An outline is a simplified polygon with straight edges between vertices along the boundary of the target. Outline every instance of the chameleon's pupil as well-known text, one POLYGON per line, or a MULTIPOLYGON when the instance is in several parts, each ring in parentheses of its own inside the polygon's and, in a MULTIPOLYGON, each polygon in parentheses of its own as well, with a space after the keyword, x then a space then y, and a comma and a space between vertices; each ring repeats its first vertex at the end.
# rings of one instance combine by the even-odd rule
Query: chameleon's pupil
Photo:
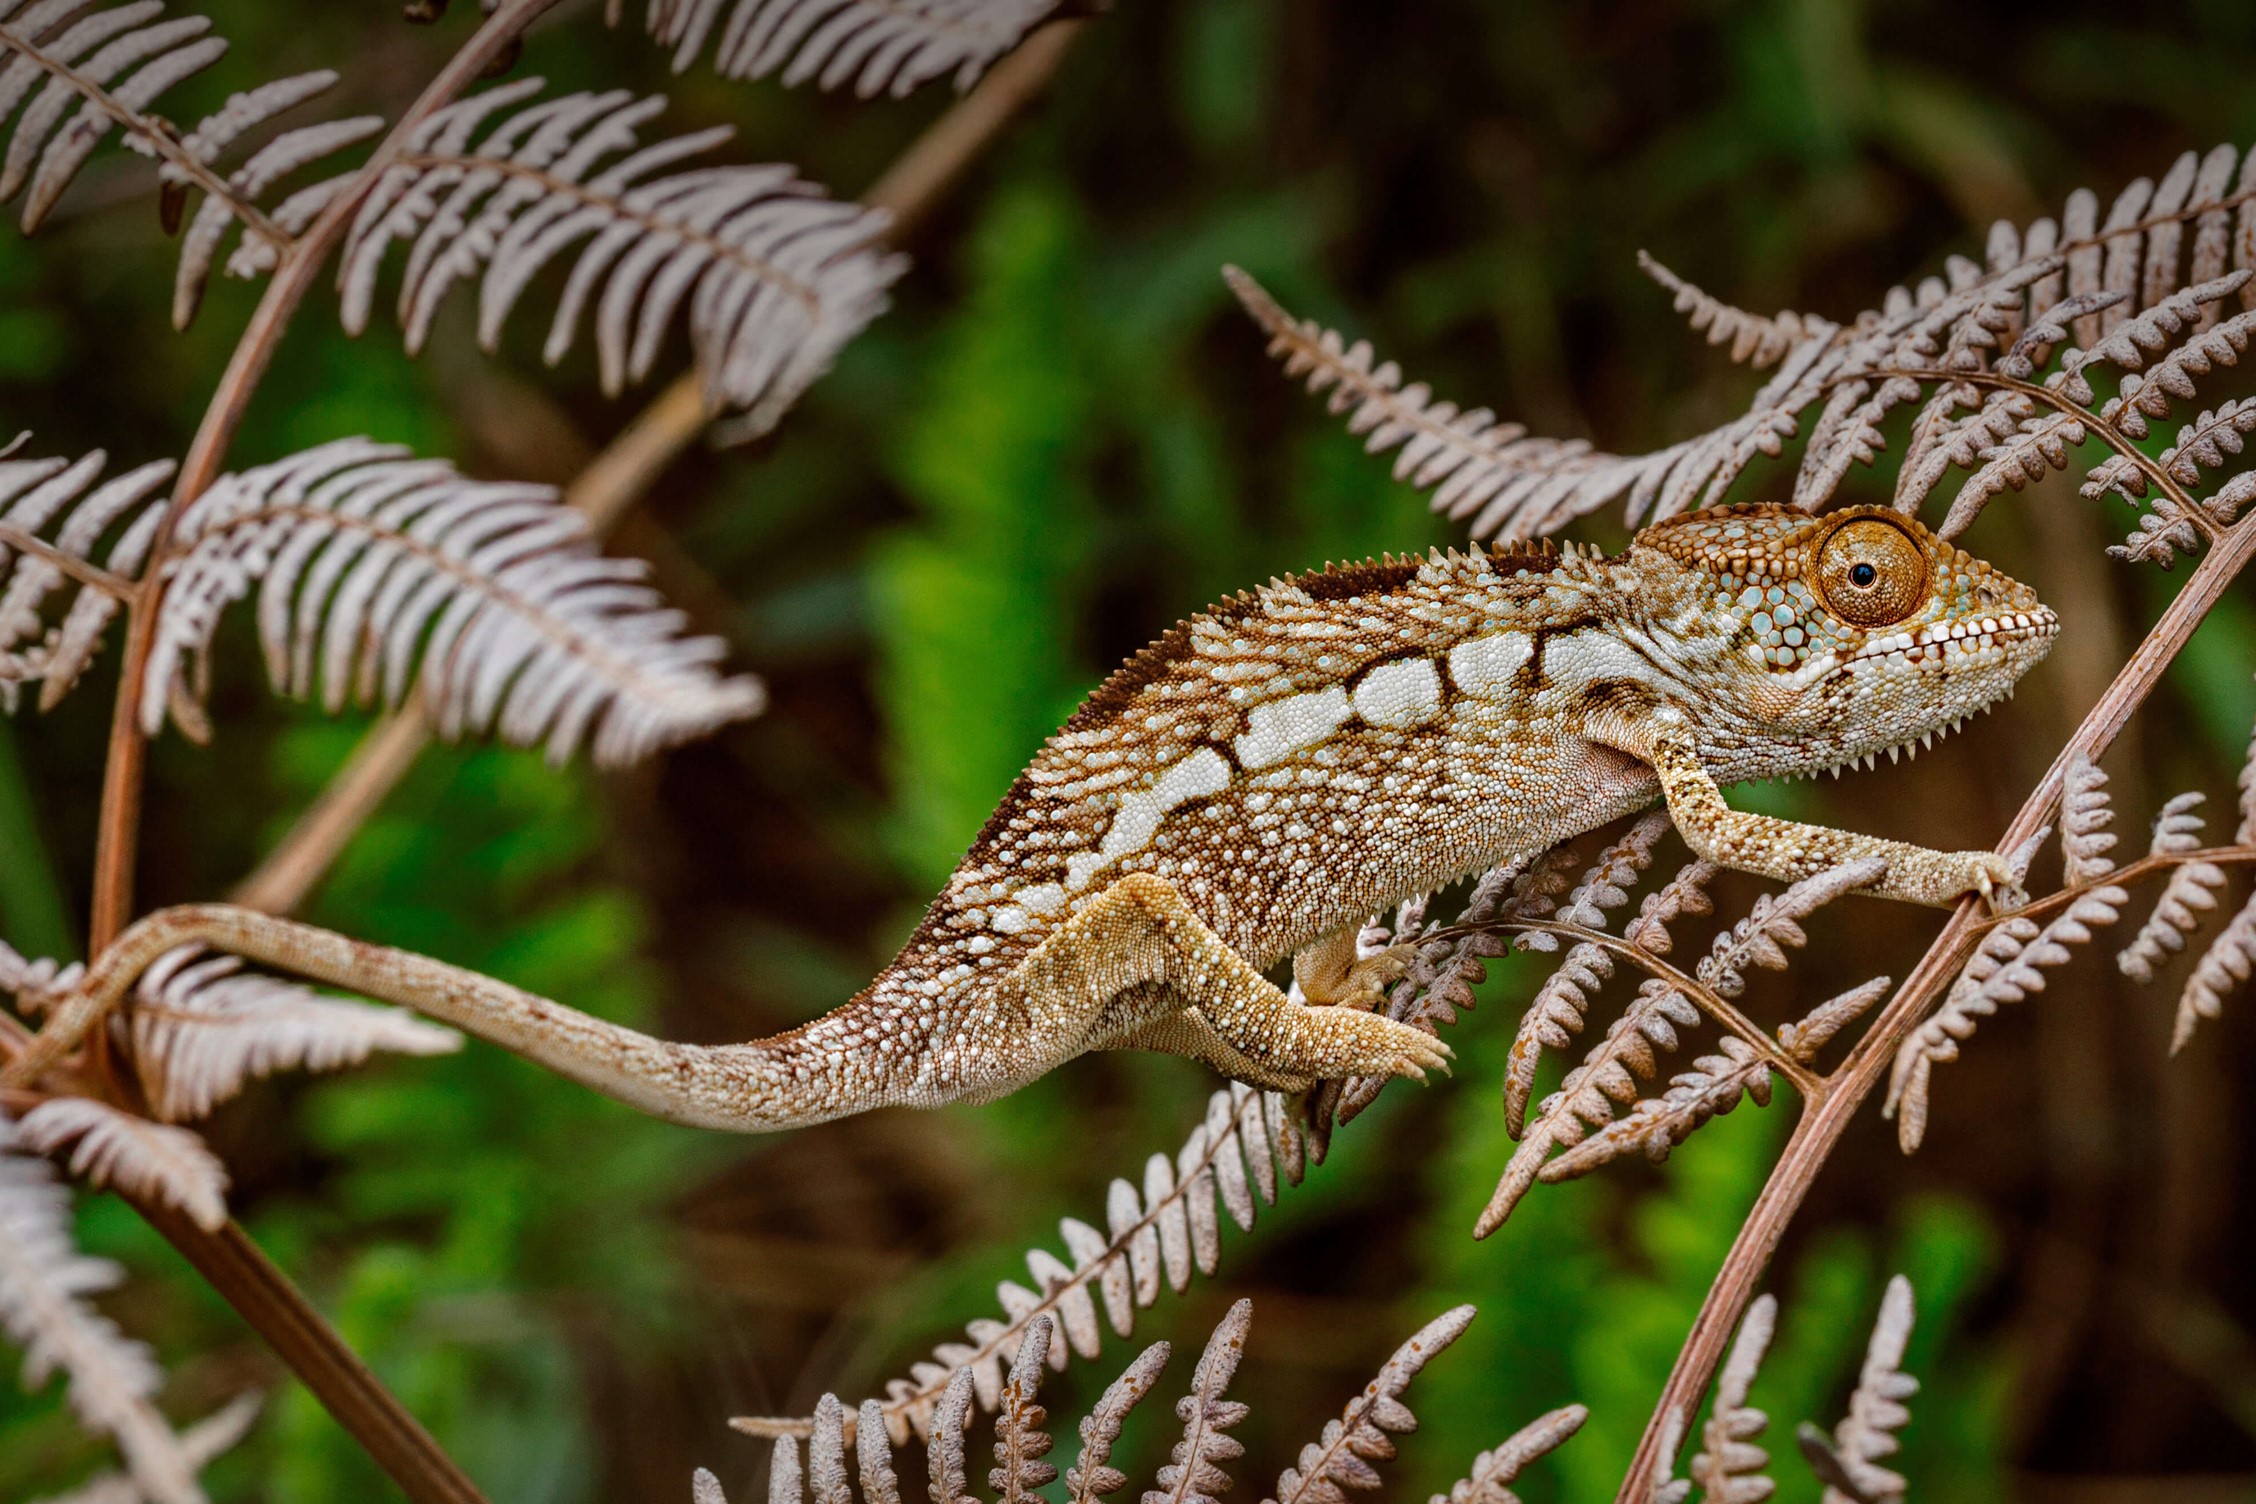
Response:
POLYGON ((1851 582, 1860 587, 1868 587, 1873 584, 1877 577, 1877 572, 1874 566, 1869 563, 1858 563, 1850 571, 1851 582))

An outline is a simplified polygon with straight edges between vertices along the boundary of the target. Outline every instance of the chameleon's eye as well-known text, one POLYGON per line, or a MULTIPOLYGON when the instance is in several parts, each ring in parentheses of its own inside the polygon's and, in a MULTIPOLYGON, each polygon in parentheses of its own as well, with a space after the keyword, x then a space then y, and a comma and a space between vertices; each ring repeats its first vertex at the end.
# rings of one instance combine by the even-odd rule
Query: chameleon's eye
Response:
POLYGON ((1907 618, 1921 606, 1928 590, 1929 568, 1925 551, 1901 529, 1886 520, 1866 517, 1844 523, 1825 538, 1817 561, 1816 584, 1828 608, 1847 624, 1867 628, 1885 627, 1907 618))

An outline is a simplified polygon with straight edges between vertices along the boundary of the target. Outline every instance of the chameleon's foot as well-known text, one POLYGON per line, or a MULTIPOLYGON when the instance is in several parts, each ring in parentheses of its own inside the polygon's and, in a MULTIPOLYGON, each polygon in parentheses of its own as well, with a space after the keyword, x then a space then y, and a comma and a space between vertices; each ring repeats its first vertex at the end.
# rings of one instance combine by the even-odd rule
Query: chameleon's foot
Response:
POLYGON ((1396 943, 1368 957, 1357 960, 1349 969, 1333 996, 1324 1000, 1334 1005, 1367 1011, 1375 1010, 1384 1002, 1386 989, 1409 971, 1418 947, 1411 943, 1396 943))
POLYGON ((1914 901, 1948 908, 1968 892, 1978 894, 1992 913, 2003 913, 2025 901, 2008 860, 1994 852, 1968 851, 1947 853, 1936 852, 1917 872, 1902 872, 1903 863, 1896 863, 1888 882, 1914 901))
POLYGON ((1382 1002, 1385 989, 1409 970, 1417 949, 1415 943, 1396 943, 1368 957, 1358 958, 1355 949, 1355 927, 1346 927, 1299 951, 1294 958, 1294 978, 1303 997, 1312 1004, 1372 1011, 1382 1002))
POLYGON ((1218 1032, 1243 1052, 1264 1062, 1266 1068, 1320 1080, 1364 1076, 1404 1076, 1423 1081, 1428 1070, 1448 1071, 1453 1054, 1447 1045, 1418 1028, 1370 1012, 1332 1006, 1308 1007, 1280 999, 1274 1008, 1238 1011, 1233 1017, 1212 1019, 1218 1032))

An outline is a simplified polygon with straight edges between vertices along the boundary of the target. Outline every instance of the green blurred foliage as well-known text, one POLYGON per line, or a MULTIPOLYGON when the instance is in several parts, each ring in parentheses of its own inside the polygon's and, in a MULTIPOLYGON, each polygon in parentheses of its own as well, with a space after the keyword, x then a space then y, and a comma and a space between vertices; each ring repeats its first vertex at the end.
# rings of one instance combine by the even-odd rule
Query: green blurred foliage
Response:
MULTIPOLYGON (((320 922, 431 953, 680 1038, 746 1038, 833 1006, 879 966, 1039 739, 1107 669, 1188 610, 1278 573, 1457 537, 1269 365, 1215 275, 1236 261, 1298 311, 1376 342, 1443 395, 1621 449, 1664 442, 1735 411, 1753 383, 1687 336, 1633 263, 1639 246, 1739 304, 1848 314, 1977 237, 1965 221, 2039 212, 2069 186, 2157 171, 2177 149, 2256 137, 2256 11, 2218 0, 2138 15, 2082 0, 2019 16, 1927 0, 1361 5, 1242 0, 1127 0, 1092 26, 1047 104, 997 148, 919 239, 894 313, 871 329, 771 442, 675 467, 623 541, 778 690, 771 716, 632 775, 603 779, 501 751, 434 752, 364 832, 312 911, 320 922)), ((764 1456, 721 1420, 867 1392, 974 1315, 1063 1213, 1095 1219, 1107 1180, 1180 1141, 1213 1083, 1179 1060, 1092 1058, 1003 1103, 745 1144, 662 1126, 480 1048, 256 1089, 212 1125, 249 1229, 498 1501, 678 1498, 693 1462, 753 1498, 764 1456)), ((1483 1314, 1409 1394, 1422 1419, 1391 1488, 1445 1489, 1477 1452, 1552 1404, 1591 1403, 1591 1427, 1528 1483, 1531 1500, 1607 1498, 1682 1333, 1786 1132, 1793 1103, 1740 1107, 1660 1168, 1540 1189, 1484 1244, 1468 1232, 1511 1148, 1493 1091, 1539 956, 1497 964, 1448 1084, 1388 1094, 1249 1238, 1227 1233, 1223 1273, 1146 1315, 1137 1335, 1176 1341, 1168 1398, 1228 1298, 1254 1293, 1248 1497, 1415 1326, 1460 1299, 1483 1314)), ((1908 1169, 1875 1129, 1845 1147, 1769 1280, 1785 1308, 1761 1385, 1788 1500, 1816 1496, 1792 1457, 1791 1422, 1837 1414, 1887 1273, 1911 1273, 1921 1294, 1905 1467, 1925 1500, 1999 1498, 2015 1473, 2253 1467, 2256 1441, 2126 1313, 2190 1290, 2229 1334, 2256 1316, 2256 1293, 2220 1231, 2088 1302, 2043 1386, 2015 1367, 2055 1308, 2017 1301, 2025 1271, 2080 1230, 2097 1266, 2143 1258, 2067 1213, 2097 1195, 2134 1229, 2237 1196, 2229 1155, 2173 1160, 2145 1077, 2064 1112, 2028 1079, 2029 1038, 2002 1021, 1964 1090, 2022 1131, 1969 1115, 1908 1169)), ((164 333, 169 250, 114 152, 41 241, 0 233, 0 439, 29 426, 43 455, 107 446, 120 465, 181 452, 256 294, 222 286, 186 336, 164 333)), ((457 309, 418 363, 387 328, 345 341, 322 293, 285 344, 231 456, 245 464, 354 432, 456 457, 478 474, 574 465, 552 432, 600 443, 635 407, 595 396, 586 352, 541 375, 531 318, 488 360, 457 309)), ((185 1418, 252 1384, 278 1388, 268 1421, 212 1478, 221 1500, 390 1498, 366 1461, 154 1235, 114 1201, 86 1201, 84 1241, 134 1271, 112 1310, 178 1367, 167 1407, 185 1418)), ((235 629, 217 686, 218 745, 157 748, 142 897, 151 903, 223 893, 335 771, 362 729, 270 702, 235 629)), ((670 128, 732 122, 737 160, 789 159, 844 194, 860 190, 949 102, 943 89, 871 105, 688 73, 578 8, 531 38, 523 65, 567 86, 666 87, 670 128)), ((55 715, 0 729, 0 933, 27 951, 77 953, 110 685, 99 678, 55 715)), ((2049 755, 2065 691, 2046 680, 1972 752, 1948 750, 1888 783, 1734 789, 1734 802, 1939 842, 1995 827, 2049 755)), ((416 32, 389 8, 210 2, 236 53, 187 103, 299 67, 345 66, 344 109, 398 110, 475 17, 416 32)), ((2226 600, 2177 665, 2148 744, 2157 786, 2227 790, 2256 706, 2249 604, 2226 600)), ((47 1391, 0 1394, 0 1498, 59 1488, 99 1460, 47 1391)), ((1793 986, 1813 997, 1910 962, 1922 921, 1868 910, 1821 925, 1793 986)), ((2173 582, 2115 574, 2086 599, 2133 635, 2173 582)), ((2053 547, 2008 503, 1980 536, 2012 568, 2053 547)), ((1133 1345, 1053 1381, 1052 1415, 1074 1416, 1133 1345)), ((1120 1456, 1148 1470, 1173 1440, 1164 1403, 1131 1426, 1120 1456)), ((2110 1002, 2093 1050, 2146 1059, 2140 1019, 2110 1002)), ((2246 1107, 2223 1086, 2197 1105, 2217 1143, 2246 1107)))

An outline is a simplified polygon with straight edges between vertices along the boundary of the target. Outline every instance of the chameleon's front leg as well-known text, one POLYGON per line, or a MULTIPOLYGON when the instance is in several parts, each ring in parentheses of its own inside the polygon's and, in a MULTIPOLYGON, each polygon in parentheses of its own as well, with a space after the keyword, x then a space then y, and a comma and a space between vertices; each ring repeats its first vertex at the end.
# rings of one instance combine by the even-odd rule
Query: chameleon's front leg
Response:
POLYGON ((1416 950, 1413 945, 1394 944, 1368 957, 1357 956, 1358 925, 1348 925, 1299 950, 1293 957, 1293 977, 1303 997, 1314 1004, 1369 1008, 1376 1005, 1386 987, 1406 973, 1416 950))
POLYGON ((1786 881, 1795 881, 1852 861, 1878 857, 1889 863, 1886 873, 1865 893, 1945 908, 1970 891, 1992 902, 2013 883, 2010 865, 1996 853, 1976 851, 1945 852, 1831 828, 1731 809, 1699 756, 1690 729, 1681 713, 1665 706, 1652 708, 1638 717, 1592 728, 1595 738, 1648 762, 1658 774, 1669 812, 1681 835, 1696 854, 1718 864, 1786 881))
POLYGON ((1117 1020, 1115 1038, 1090 1044, 1129 1044, 1192 1055, 1258 1085, 1372 1075, 1422 1076, 1426 1070, 1446 1067, 1450 1052, 1425 1032, 1372 1013, 1346 1008, 1312 1007, 1293 1002, 1217 935, 1170 883, 1148 873, 1127 874, 1087 903, 1019 965, 1007 981, 1023 997, 1026 1014, 1081 1012, 1096 998, 1146 997, 1155 1011, 1149 1016, 1117 1020), (1197 1020, 1171 1018, 1189 1007, 1197 1020), (1233 1057, 1244 1057, 1254 1069, 1239 1068, 1233 1057))

